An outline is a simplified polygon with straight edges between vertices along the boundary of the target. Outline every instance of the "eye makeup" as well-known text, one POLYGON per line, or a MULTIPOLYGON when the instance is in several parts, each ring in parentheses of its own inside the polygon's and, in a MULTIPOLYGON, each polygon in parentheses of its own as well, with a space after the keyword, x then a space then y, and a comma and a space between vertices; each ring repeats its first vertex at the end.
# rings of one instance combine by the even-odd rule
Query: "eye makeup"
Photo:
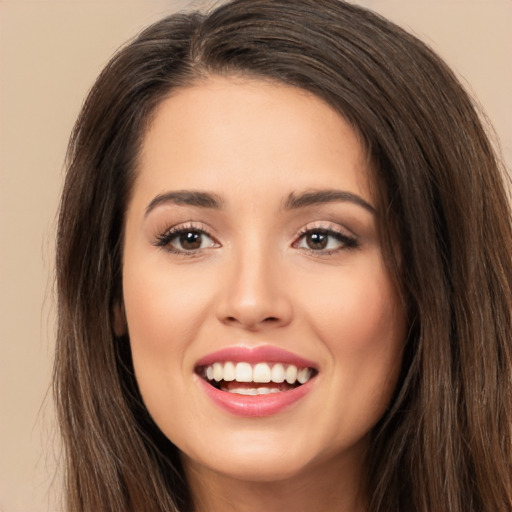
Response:
POLYGON ((209 248, 217 248, 221 246, 208 231, 202 223, 189 222, 187 223, 174 226, 157 235, 153 245, 162 248, 172 254, 188 256, 194 256, 209 248))
POLYGON ((292 244, 293 247, 307 250, 316 253, 320 253, 323 255, 329 255, 344 250, 355 249, 359 247, 359 242, 354 238, 337 231, 329 229, 320 229, 317 228, 304 230, 297 241, 292 244))
MULTIPOLYGON (((304 227, 298 232, 291 244, 293 248, 306 251, 315 255, 328 256, 343 251, 356 249, 360 247, 360 243, 357 237, 330 222, 328 223, 315 222, 304 227)), ((156 235, 153 245, 162 248, 172 254, 183 256, 198 256, 205 250, 222 247, 222 245, 210 232, 203 223, 190 221, 184 224, 179 224, 165 230, 160 234, 156 235)))

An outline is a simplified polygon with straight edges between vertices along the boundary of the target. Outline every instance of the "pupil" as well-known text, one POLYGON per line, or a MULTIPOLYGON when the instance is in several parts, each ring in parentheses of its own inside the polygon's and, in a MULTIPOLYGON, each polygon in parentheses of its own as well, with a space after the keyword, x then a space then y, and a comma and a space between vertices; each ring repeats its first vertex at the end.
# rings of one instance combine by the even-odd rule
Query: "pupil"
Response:
POLYGON ((191 250, 200 248, 201 244, 201 234, 194 232, 188 232, 180 235, 180 243, 183 248, 187 250, 191 250))
POLYGON ((328 236, 324 233, 319 232, 315 232, 308 235, 307 240, 307 244, 310 249, 316 249, 314 250, 323 249, 327 246, 328 240, 328 236))

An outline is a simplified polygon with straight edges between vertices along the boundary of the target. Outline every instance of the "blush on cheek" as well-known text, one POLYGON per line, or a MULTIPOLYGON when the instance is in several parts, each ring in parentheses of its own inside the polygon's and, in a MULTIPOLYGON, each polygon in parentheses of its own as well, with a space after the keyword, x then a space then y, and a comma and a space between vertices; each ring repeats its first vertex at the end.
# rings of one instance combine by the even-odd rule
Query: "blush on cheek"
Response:
POLYGON ((331 338, 335 336, 337 340, 336 345, 341 345, 348 351, 353 352, 384 349, 388 344, 396 339, 396 333, 400 333, 403 329, 402 325, 403 321, 392 304, 382 302, 382 297, 373 298, 370 294, 352 294, 349 300, 343 301, 326 303, 322 307, 317 309, 317 328, 321 329, 322 338, 331 338), (355 301, 354 295, 359 295, 355 301))

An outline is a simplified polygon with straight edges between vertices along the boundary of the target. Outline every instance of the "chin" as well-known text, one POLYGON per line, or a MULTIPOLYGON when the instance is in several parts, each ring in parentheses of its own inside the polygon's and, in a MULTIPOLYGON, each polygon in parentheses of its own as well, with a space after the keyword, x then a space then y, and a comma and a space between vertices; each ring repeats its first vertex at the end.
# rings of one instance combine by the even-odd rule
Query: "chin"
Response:
POLYGON ((260 453, 256 455, 250 456, 246 454, 241 455, 239 451, 235 453, 225 453, 222 458, 216 458, 212 461, 203 459, 201 460, 194 460, 185 455, 183 455, 188 465, 192 468, 200 466, 205 470, 231 480, 266 483, 286 481, 307 472, 311 465, 311 461, 294 455, 290 456, 286 456, 282 454, 260 453))

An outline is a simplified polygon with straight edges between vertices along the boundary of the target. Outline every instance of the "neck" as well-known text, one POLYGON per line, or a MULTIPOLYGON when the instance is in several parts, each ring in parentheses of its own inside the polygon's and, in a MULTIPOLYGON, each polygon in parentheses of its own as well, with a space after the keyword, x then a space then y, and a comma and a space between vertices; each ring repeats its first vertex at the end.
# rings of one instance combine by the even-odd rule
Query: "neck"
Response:
POLYGON ((253 512, 257 511, 276 512, 291 510, 298 512, 367 512, 364 488, 361 483, 364 475, 362 457, 352 458, 342 461, 338 460, 309 467, 299 474, 279 480, 265 481, 237 478, 211 471, 183 456, 184 464, 192 495, 194 505, 193 512, 253 512))

